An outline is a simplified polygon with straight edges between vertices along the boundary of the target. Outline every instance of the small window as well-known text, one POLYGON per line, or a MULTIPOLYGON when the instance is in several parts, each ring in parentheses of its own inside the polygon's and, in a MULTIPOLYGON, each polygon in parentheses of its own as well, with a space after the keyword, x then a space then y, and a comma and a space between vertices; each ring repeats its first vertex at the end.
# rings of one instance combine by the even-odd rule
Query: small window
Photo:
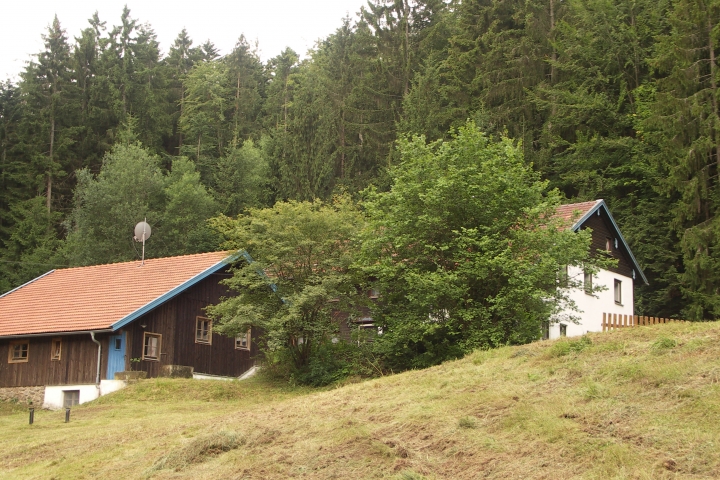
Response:
POLYGON ((607 239, 606 237, 606 245, 605 250, 609 252, 612 250, 612 246, 613 244, 612 239, 608 237, 607 239))
POLYGON ((560 326, 560 336, 562 337, 566 337, 567 335, 567 325, 561 323, 559 326, 560 326))
POLYGON ((27 362, 29 357, 29 340, 22 340, 20 341, 14 341, 10 343, 9 356, 9 363, 18 363, 27 362))
POLYGON ((63 390, 63 404, 64 408, 70 408, 74 406, 79 404, 79 398, 80 390, 63 390))
POLYGON ((378 299, 379 297, 379 290, 375 289, 371 289, 369 293, 369 298, 372 299, 378 299))
POLYGON ((584 290, 586 294, 592 294, 592 278, 593 276, 591 272, 585 270, 584 275, 584 290))
POLYGON ((161 335, 152 333, 145 332, 144 337, 143 360, 159 360, 161 345, 161 335))
POLYGON ((61 338, 56 338, 52 340, 51 347, 51 360, 55 361, 59 361, 61 358, 62 346, 62 342, 61 338))
POLYGON ((235 349, 242 350, 250 350, 251 338, 251 330, 249 329, 245 334, 237 336, 235 339, 235 349))
POLYGON ((542 324, 542 339, 544 340, 548 340, 550 336, 550 322, 548 321, 543 321, 542 324))
POLYGON ((622 282, 619 280, 615 279, 614 282, 614 297, 615 303, 621 305, 622 303, 622 282))
POLYGON ((115 338, 114 341, 114 349, 117 350, 122 350, 122 338, 115 338))
POLYGON ((569 274, 568 265, 562 265, 559 270, 558 275, 558 281, 559 287, 564 288, 568 287, 569 279, 569 274))
POLYGON ((196 317, 196 343, 211 344, 212 336, 212 322, 210 319, 203 317, 196 317))

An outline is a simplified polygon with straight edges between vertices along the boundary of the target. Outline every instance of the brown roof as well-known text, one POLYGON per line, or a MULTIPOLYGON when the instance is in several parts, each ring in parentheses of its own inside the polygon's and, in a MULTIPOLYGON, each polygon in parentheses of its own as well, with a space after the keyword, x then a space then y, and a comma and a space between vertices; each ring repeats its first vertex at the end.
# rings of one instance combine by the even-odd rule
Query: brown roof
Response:
POLYGON ((223 260, 229 257, 228 251, 144 260, 145 266, 140 266, 140 261, 54 270, 0 297, 0 336, 110 329, 117 322, 152 307, 153 302, 161 302, 194 283, 200 277, 223 265, 223 260))
POLYGON ((578 220, 584 216, 599 203, 602 202, 602 199, 584 202, 562 205, 556 208, 555 218, 560 218, 566 220, 571 223, 571 226, 575 226, 578 220))

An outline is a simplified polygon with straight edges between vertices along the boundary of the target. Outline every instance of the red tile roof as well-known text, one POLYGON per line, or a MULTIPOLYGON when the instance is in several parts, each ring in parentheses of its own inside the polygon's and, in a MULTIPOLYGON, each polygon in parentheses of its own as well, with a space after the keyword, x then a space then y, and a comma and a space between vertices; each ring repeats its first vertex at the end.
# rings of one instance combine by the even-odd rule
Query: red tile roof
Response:
POLYGON ((586 214, 595 207, 598 203, 602 202, 602 198, 597 200, 563 205, 557 207, 556 211, 555 218, 560 218, 568 221, 573 226, 586 214))
POLYGON ((146 260, 143 267, 139 261, 55 270, 5 295, 0 298, 0 336, 97 330, 108 329, 115 323, 220 263, 230 255, 227 251, 146 260))

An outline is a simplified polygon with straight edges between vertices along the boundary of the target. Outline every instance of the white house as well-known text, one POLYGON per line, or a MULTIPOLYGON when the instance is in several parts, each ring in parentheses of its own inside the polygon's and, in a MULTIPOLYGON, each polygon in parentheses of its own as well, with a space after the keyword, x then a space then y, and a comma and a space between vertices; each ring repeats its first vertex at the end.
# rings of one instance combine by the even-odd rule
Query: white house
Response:
POLYGON ((564 205, 558 208, 556 216, 567 220, 573 232, 589 228, 592 233, 591 252, 602 252, 618 261, 617 266, 594 274, 587 273, 578 267, 569 266, 566 273, 568 277, 582 283, 583 287, 570 290, 569 295, 578 308, 578 312, 562 312, 547 326, 543 337, 552 339, 564 336, 576 336, 591 332, 601 332, 603 313, 629 315, 634 314, 634 282, 639 281, 648 282, 638 263, 624 238, 604 201, 600 199, 593 201, 564 205), (602 286, 606 288, 594 293, 584 286, 602 286), (579 324, 570 320, 571 316, 580 317, 579 324))

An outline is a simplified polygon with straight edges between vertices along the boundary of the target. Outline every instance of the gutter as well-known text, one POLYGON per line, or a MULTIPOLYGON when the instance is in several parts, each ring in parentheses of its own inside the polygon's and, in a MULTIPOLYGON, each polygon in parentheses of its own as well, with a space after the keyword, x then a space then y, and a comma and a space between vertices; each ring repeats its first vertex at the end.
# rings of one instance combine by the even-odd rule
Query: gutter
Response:
POLYGON ((24 334, 6 335, 0 336, 0 339, 29 338, 44 337, 53 337, 74 335, 78 335, 92 333, 110 333, 114 331, 111 329, 100 329, 102 330, 86 331, 55 332, 51 332, 32 334, 24 334))
POLYGON ((90 334, 91 336, 91 340, 98 345, 97 369, 96 376, 96 386, 99 391, 100 385, 100 380, 101 358, 101 343, 95 339, 95 332, 91 331, 90 334))

